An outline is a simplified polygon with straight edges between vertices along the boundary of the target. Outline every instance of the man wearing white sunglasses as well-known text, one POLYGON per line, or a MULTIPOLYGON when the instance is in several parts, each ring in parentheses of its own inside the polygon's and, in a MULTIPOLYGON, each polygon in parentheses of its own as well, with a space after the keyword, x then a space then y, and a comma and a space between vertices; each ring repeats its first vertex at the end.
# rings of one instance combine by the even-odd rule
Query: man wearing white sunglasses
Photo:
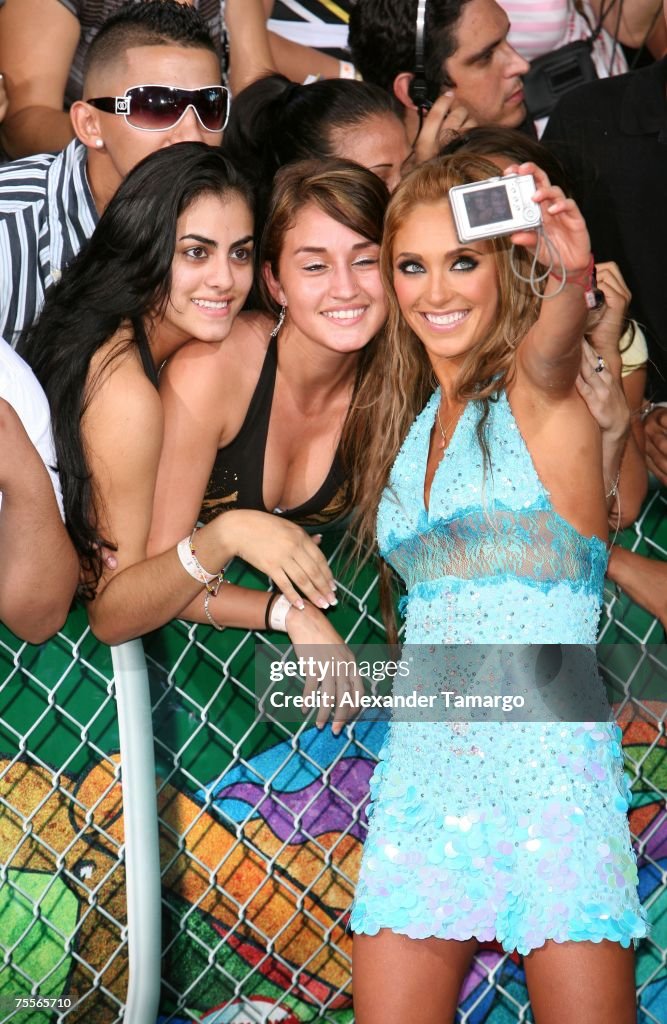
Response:
POLYGON ((106 21, 90 47, 84 77, 84 100, 73 103, 70 114, 77 139, 58 154, 45 154, 16 161, 0 169, 0 335, 16 346, 21 333, 38 317, 45 294, 93 231, 98 219, 125 175, 143 158, 158 149, 187 140, 219 146, 229 110, 229 93, 221 84, 219 59, 205 23, 193 8, 171 0, 147 0, 142 4, 129 3, 106 21))

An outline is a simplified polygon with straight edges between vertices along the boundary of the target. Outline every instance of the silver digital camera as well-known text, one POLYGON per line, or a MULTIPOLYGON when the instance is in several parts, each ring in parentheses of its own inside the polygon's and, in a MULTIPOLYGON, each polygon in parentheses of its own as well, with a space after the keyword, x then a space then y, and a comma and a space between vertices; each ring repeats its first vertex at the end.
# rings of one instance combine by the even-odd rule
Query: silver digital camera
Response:
POLYGON ((532 174, 517 175, 512 174, 501 177, 493 177, 482 181, 452 187, 449 191, 449 198, 459 240, 463 243, 512 233, 516 231, 535 229, 541 224, 541 211, 539 205, 532 200, 536 187, 532 174))

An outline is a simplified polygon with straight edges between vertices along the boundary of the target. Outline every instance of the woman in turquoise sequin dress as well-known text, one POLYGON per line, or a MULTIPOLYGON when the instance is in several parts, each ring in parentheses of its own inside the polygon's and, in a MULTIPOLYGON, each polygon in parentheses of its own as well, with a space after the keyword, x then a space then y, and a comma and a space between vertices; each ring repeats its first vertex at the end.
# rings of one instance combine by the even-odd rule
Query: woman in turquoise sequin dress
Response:
MULTIPOLYGON (((369 399, 373 427, 359 487, 360 537, 368 540, 376 519, 379 552, 406 583, 405 651, 414 646, 413 677, 402 686, 434 694, 465 667, 465 650, 538 651, 525 645, 571 645, 582 652, 595 643, 606 562, 607 515, 598 430, 576 390, 591 264, 589 237, 579 211, 534 165, 522 165, 520 173, 534 173, 545 228, 560 252, 567 280, 549 276, 541 302, 511 271, 510 243, 524 275, 538 241, 533 232, 462 245, 457 238, 447 196, 449 187, 498 173, 485 160, 460 154, 421 166, 400 185, 389 207, 381 262, 391 304, 386 347, 369 399)), ((394 720, 373 778, 369 829, 350 923, 355 934, 353 974, 356 1024, 444 1024, 454 1020, 458 992, 478 942, 497 939, 505 949, 522 953, 536 1024, 634 1024, 633 940, 646 934, 627 822, 628 797, 617 725, 609 722, 530 721, 394 720)), ((600 686, 594 669, 580 685, 600 686)))

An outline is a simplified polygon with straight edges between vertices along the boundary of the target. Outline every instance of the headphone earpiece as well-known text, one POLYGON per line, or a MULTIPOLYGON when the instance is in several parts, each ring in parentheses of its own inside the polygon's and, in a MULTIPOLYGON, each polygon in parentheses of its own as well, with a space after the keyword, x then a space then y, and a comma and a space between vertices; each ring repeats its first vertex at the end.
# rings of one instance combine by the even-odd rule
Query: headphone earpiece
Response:
POLYGON ((414 75, 409 85, 408 92, 410 98, 420 112, 422 117, 431 107, 432 103, 428 82, 426 78, 424 57, 425 45, 425 29, 426 7, 427 0, 418 0, 415 29, 415 66, 414 75))
POLYGON ((431 108, 432 104, 428 94, 428 84, 424 76, 415 74, 409 84, 408 91, 409 97, 418 109, 425 112, 431 108))

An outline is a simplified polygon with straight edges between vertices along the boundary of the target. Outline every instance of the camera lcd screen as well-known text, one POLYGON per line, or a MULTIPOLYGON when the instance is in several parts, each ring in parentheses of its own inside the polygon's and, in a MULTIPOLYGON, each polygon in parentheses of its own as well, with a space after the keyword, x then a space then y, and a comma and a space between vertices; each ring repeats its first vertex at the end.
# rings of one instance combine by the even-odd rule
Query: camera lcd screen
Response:
POLYGON ((478 227, 494 223, 511 220, 512 214, 505 185, 499 185, 495 187, 478 190, 464 195, 465 208, 471 227, 478 227))

